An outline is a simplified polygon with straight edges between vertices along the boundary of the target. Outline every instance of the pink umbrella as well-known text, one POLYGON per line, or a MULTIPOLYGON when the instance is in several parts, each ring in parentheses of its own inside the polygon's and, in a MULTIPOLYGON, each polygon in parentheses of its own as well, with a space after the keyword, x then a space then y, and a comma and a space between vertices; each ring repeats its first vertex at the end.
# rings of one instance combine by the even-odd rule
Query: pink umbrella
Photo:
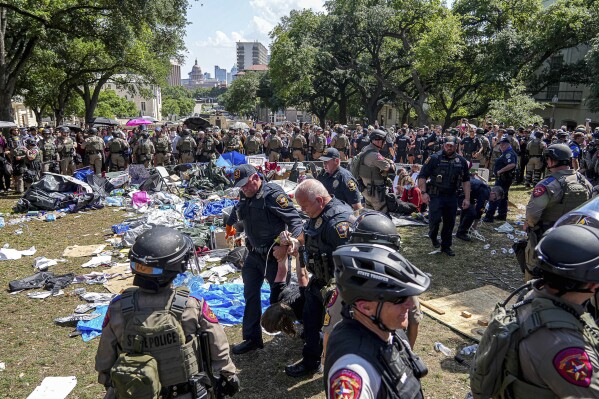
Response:
POLYGON ((153 124, 154 122, 149 120, 138 118, 137 119, 133 119, 129 120, 126 124, 126 126, 130 126, 147 125, 153 124))

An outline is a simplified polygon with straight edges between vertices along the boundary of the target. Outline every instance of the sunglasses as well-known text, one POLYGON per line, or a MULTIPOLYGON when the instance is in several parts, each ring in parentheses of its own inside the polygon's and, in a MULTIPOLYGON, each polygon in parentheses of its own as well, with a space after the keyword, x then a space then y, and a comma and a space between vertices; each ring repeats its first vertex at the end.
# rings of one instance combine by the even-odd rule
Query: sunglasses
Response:
POLYGON ((409 300, 411 298, 408 296, 404 297, 400 297, 390 302, 397 305, 398 304, 403 304, 409 300))

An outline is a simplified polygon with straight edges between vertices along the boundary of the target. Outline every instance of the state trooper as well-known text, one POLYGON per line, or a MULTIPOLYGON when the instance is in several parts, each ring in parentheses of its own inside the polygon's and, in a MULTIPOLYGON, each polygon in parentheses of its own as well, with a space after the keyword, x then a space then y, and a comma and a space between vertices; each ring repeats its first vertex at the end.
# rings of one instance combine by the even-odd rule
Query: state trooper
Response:
POLYGON ((73 160, 75 152, 76 144, 74 140, 70 137, 70 129, 66 127, 59 128, 60 135, 56 141, 57 145, 57 151, 60 158, 60 173, 63 175, 73 175, 75 170, 75 166, 73 160))
POLYGON ((170 164, 171 155, 172 151, 172 146, 171 142, 169 138, 163 134, 162 128, 156 126, 155 133, 153 138, 153 142, 155 150, 155 166, 165 166, 170 164))
POLYGON ((455 223, 458 204, 458 188, 461 182, 464 198, 460 207, 465 210, 470 207, 470 197, 471 191, 469 169, 467 160, 455 152, 457 145, 455 137, 449 136, 443 146, 443 150, 431 155, 422 168, 418 176, 418 186, 422 193, 422 199, 424 203, 429 204, 429 234, 433 247, 437 248, 441 247, 441 252, 449 256, 456 256, 451 248, 452 242, 452 233, 455 223), (443 225, 441 232, 441 243, 437 239, 441 221, 443 225))
POLYGON ((501 187, 505 193, 503 198, 490 204, 483 221, 488 223, 492 223, 496 220, 504 221, 507 219, 509 190, 516 176, 516 168, 518 163, 518 159, 517 155, 512 148, 509 138, 504 136, 497 145, 501 151, 501 155, 496 158, 493 171, 496 178, 495 185, 501 187), (497 216, 494 215, 497 211, 497 216))
POLYGON ((223 139, 224 148, 223 152, 239 151, 241 147, 241 141, 238 134, 237 134, 236 130, 231 128, 228 133, 223 139))
MULTIPOLYGON (((593 227, 577 224, 560 226, 547 233, 536 246, 536 251, 541 278, 532 282, 532 290, 520 301, 509 310, 518 326, 517 344, 508 348, 505 358, 501 358, 501 367, 498 374, 504 377, 498 397, 522 399, 527 398, 599 398, 599 327, 584 307, 598 290, 599 286, 599 230, 593 227)), ((487 342, 495 338, 485 333, 481 340, 477 357, 488 355, 488 363, 495 360, 494 353, 480 350, 480 348, 490 348, 487 342)))
POLYGON ((340 166, 341 159, 339 151, 334 148, 327 148, 319 160, 323 161, 323 171, 317 178, 325 187, 329 194, 349 205, 355 210, 362 209, 361 197, 356 180, 350 171, 340 166))
POLYGON ((529 159, 526 168, 526 188, 530 188, 531 184, 536 185, 540 180, 543 168, 542 156, 546 146, 542 139, 543 135, 541 131, 535 131, 533 134, 533 139, 528 142, 526 149, 529 159))
POLYGON ((262 138, 260 134, 256 134, 256 129, 250 127, 249 132, 249 137, 246 139, 245 146, 246 155, 257 155, 262 153, 263 142, 262 138))
POLYGON ((282 149, 283 151, 283 142, 278 134, 276 128, 270 128, 270 136, 267 143, 268 151, 268 158, 269 162, 276 162, 280 160, 282 149))
POLYGON ((43 165, 42 172, 49 172, 54 163, 56 165, 59 158, 57 148, 54 137, 52 135, 49 129, 43 129, 42 135, 43 139, 38 143, 38 147, 39 147, 42 153, 42 159, 43 165))
POLYGON ((296 161, 303 162, 305 159, 306 148, 307 142, 299 127, 295 126, 293 130, 294 131, 291 142, 291 147, 293 160, 296 161))
POLYGON ((149 137, 149 133, 146 129, 141 132, 141 139, 136 142, 132 150, 132 159, 133 163, 143 164, 145 168, 149 168, 153 163, 153 157, 155 153, 155 148, 152 142, 149 137))
POLYGON ((324 370, 324 382, 327 398, 336 399, 341 392, 348 398, 424 398, 419 379, 427 374, 427 369, 421 359, 412 352, 407 337, 403 331, 407 324, 409 311, 413 308, 413 298, 429 288, 430 278, 392 248, 377 244, 350 244, 339 247, 333 254, 336 280, 340 295, 344 303, 343 320, 336 325, 329 339, 324 370))
POLYGON ((217 151, 216 146, 220 144, 220 141, 216 139, 212 131, 208 129, 204 136, 203 140, 198 143, 199 162, 209 162, 217 158, 217 151))
POLYGON ((348 159, 349 149, 350 144, 349 139, 345 133, 344 127, 340 126, 337 128, 336 135, 331 139, 330 147, 337 149, 340 155, 341 161, 345 161, 348 159))
POLYGON ((583 204, 592 196, 593 186, 585 177, 571 168, 572 151, 564 144, 553 144, 546 149, 543 154, 546 160, 548 169, 552 174, 537 184, 534 188, 526 208, 524 229, 528 234, 528 241, 526 249, 526 258, 525 281, 531 280, 536 263, 535 247, 542 236, 561 216, 583 204))
POLYGON ((473 158, 479 160, 481 167, 485 168, 489 168, 489 160, 490 162, 489 156, 491 151, 491 147, 489 139, 485 135, 485 131, 481 128, 476 128, 476 138, 480 141, 481 145, 479 150, 473 154, 473 158))
POLYGON ((113 138, 108 144, 108 148, 110 155, 110 167, 111 171, 121 171, 125 170, 126 164, 125 154, 126 154, 129 148, 128 142, 122 137, 118 131, 113 131, 112 134, 113 138))
POLYGON ((225 333, 207 302, 196 293, 191 293, 185 288, 173 288, 171 284, 178 273, 183 273, 194 254, 194 245, 190 238, 175 230, 164 226, 156 226, 138 236, 130 252, 131 268, 134 276, 133 287, 126 290, 112 300, 102 326, 102 332, 95 360, 95 369, 99 373, 98 382, 110 390, 114 389, 117 398, 125 394, 129 397, 136 397, 135 392, 131 392, 136 383, 123 386, 127 379, 118 368, 125 354, 150 354, 157 363, 161 388, 159 398, 177 398, 188 399, 197 398, 195 385, 201 372, 199 361, 201 357, 199 340, 202 334, 207 334, 211 357, 208 362, 213 370, 218 397, 233 396, 239 389, 239 381, 236 368, 229 355, 229 344, 225 333), (146 344, 151 336, 153 345, 146 344))
POLYGON ((361 181, 364 187, 362 194, 365 200, 365 206, 366 208, 386 213, 388 209, 386 199, 388 173, 394 171, 396 165, 391 161, 384 158, 379 152, 385 143, 386 135, 382 130, 374 130, 370 135, 370 144, 365 147, 359 155, 361 157, 357 176, 361 181))
POLYGON ((25 164, 27 153, 27 149, 24 142, 20 138, 19 133, 16 129, 12 131, 12 135, 9 144, 9 148, 11 148, 11 155, 13 171, 13 182, 16 194, 22 194, 24 190, 24 183, 23 176, 27 170, 25 164))
MULTIPOLYGON (((232 350, 234 354, 242 354, 257 349, 263 348, 262 332, 260 326, 261 306, 260 291, 265 277, 272 287, 278 269, 277 262, 272 253, 275 244, 275 240, 283 230, 287 230, 303 244, 303 223, 292 202, 279 185, 267 182, 260 176, 255 168, 247 163, 239 166, 234 172, 234 186, 241 188, 240 199, 226 222, 227 229, 232 229, 237 222, 242 223, 246 236, 246 246, 249 252, 242 269, 242 276, 244 283, 244 297, 246 302, 244 310, 242 332, 243 342, 234 346, 232 350)), ((271 303, 276 302, 276 298, 271 298, 271 303)))
POLYGON ((89 137, 83 142, 82 147, 85 151, 86 156, 87 164, 93 167, 95 174, 100 174, 102 170, 103 158, 103 153, 105 146, 104 140, 98 136, 99 132, 96 128, 90 128, 89 131, 89 137))
POLYGON ((178 163, 191 163, 195 161, 194 153, 197 147, 196 142, 191 135, 191 130, 187 129, 183 129, 181 132, 181 138, 182 139, 178 140, 176 147, 179 155, 178 163))
POLYGON ((310 148, 311 160, 315 160, 321 157, 326 147, 326 140, 323 134, 323 129, 318 126, 315 129, 315 135, 311 138, 310 148))

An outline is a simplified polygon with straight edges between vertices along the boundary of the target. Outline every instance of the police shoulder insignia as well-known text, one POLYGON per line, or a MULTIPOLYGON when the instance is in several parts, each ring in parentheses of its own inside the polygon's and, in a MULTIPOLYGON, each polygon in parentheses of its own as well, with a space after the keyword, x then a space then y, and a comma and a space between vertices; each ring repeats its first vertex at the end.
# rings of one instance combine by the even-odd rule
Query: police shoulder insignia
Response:
POLYGON ((541 196, 546 193, 547 189, 545 185, 541 184, 537 184, 534 189, 533 192, 533 197, 536 198, 540 197, 541 196))
POLYGON ((108 309, 105 315, 105 317, 102 324, 102 329, 103 329, 109 324, 110 318, 110 313, 109 309, 108 309))
POLYGON ((337 232, 340 238, 344 239, 348 237, 350 225, 348 222, 340 222, 335 225, 335 227, 337 232))
POLYGON ((559 375, 571 384, 583 387, 589 387, 591 383, 591 379, 593 371, 592 365, 588 356, 584 349, 573 347, 561 351, 553 358, 553 364, 559 375))
POLYGON ((326 311, 325 316, 323 322, 323 326, 325 327, 329 325, 330 324, 330 320, 331 318, 329 313, 327 312, 326 311))
POLYGON ((357 373, 348 369, 341 369, 332 376, 329 382, 329 398, 336 399, 358 399, 360 396, 362 388, 362 377, 357 373))
POLYGON ((237 168, 234 172, 234 177, 236 180, 240 178, 240 170, 238 169, 237 168))
POLYGON ((424 163, 425 165, 428 164, 431 158, 432 157, 428 157, 424 163))
POLYGON ((333 188, 337 188, 339 186, 339 182, 338 180, 334 180, 333 184, 332 185, 333 188))
POLYGON ((355 181, 352 179, 350 179, 347 184, 348 187, 350 191, 356 191, 357 187, 355 181))
POLYGON ((319 219, 316 219, 314 226, 315 229, 317 229, 322 225, 323 221, 321 217, 317 218, 319 219))
POLYGON ((377 155, 377 159, 379 160, 383 160, 385 159, 379 152, 377 155))
POLYGON ((335 289, 332 294, 330 299, 329 300, 327 304, 327 308, 328 308, 332 307, 335 303, 338 297, 338 289, 335 289))
POLYGON ((276 201, 280 206, 282 208, 287 208, 289 204, 289 202, 287 196, 284 194, 279 194, 277 198, 276 197, 276 201))
POLYGON ((202 313, 204 317, 208 322, 213 323, 218 323, 218 320, 216 316, 209 306, 207 302, 204 300, 202 308, 202 313))

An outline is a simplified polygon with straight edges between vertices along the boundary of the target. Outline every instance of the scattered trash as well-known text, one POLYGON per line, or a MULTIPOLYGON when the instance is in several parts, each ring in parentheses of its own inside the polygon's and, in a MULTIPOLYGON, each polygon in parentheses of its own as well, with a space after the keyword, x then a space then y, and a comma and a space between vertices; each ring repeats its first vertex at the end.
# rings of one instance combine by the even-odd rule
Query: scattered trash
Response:
POLYGON ((502 255, 503 254, 509 253, 507 252, 509 251, 505 248, 501 248, 502 255))
POLYGON ((33 256, 36 252, 35 246, 27 250, 21 251, 14 249, 8 248, 6 246, 0 249, 0 261, 5 260, 15 260, 19 259, 23 256, 33 256))
POLYGON ((469 346, 468 346, 461 349, 460 352, 461 355, 466 355, 466 356, 470 355, 475 354, 478 348, 478 344, 474 344, 469 346))
POLYGON ((0 371, 4 371, 6 368, 6 366, 4 362, 0 362, 0 371))
POLYGON ((92 268, 97 267, 101 265, 109 265, 111 262, 111 256, 109 255, 100 255, 94 257, 87 262, 81 265, 81 267, 86 268, 92 268))
POLYGON ((64 326, 66 325, 75 324, 79 321, 86 321, 93 320, 101 315, 97 313, 93 313, 91 314, 71 314, 71 315, 54 319, 55 324, 64 326))
POLYGON ((48 222, 52 222, 56 221, 56 215, 54 214, 47 214, 45 218, 46 221, 48 222))
POLYGON ((73 246, 66 247, 62 255, 64 257, 86 257, 96 255, 102 252, 106 246, 105 244, 98 244, 100 245, 73 246))
POLYGON ((492 250, 491 253, 491 255, 496 255, 497 253, 497 251, 496 250, 492 250))
POLYGON ((435 351, 443 353, 446 356, 453 356, 453 351, 439 342, 435 342, 434 345, 434 347, 435 351))
POLYGON ((506 222, 505 223, 495 229, 497 232, 502 233, 510 233, 514 231, 514 229, 512 225, 510 223, 506 222))
POLYGON ((487 244, 483 246, 483 249, 487 250, 490 249, 490 244, 487 244))
MULTIPOLYGON (((69 376, 67 377, 45 377, 41 384, 35 388, 35 389, 26 399, 45 399, 49 398, 56 399, 65 399, 77 384, 77 378, 74 376, 69 376)), ((21 372, 20 379, 25 375, 21 372)))

